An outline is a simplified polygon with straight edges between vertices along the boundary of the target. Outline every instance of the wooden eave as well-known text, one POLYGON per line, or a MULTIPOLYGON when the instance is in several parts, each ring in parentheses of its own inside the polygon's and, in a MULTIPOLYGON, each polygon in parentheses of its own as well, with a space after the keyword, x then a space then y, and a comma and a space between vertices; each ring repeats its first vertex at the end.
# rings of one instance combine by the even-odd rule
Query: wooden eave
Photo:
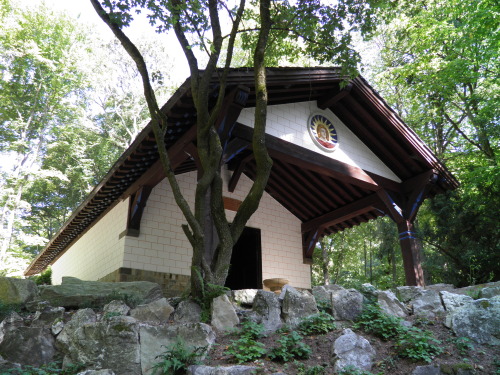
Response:
MULTIPOLYGON (((313 224, 322 223, 316 231, 310 230, 304 232, 304 243, 313 241, 323 235, 337 232, 388 213, 376 191, 382 189, 389 191, 396 197, 411 194, 403 190, 404 182, 430 171, 434 171, 438 179, 426 191, 427 196, 458 187, 458 183, 413 131, 407 127, 361 76, 346 83, 338 68, 268 68, 267 73, 269 105, 318 100, 318 105, 328 108, 396 174, 403 182, 397 183, 377 175, 334 162, 323 156, 269 136, 270 153, 274 163, 266 191, 299 219, 307 229, 313 224), (291 148, 293 158, 286 153, 291 148)), ((119 202, 131 196, 144 186, 153 186, 164 178, 150 122, 110 170, 26 270, 24 275, 32 275, 40 272, 56 260, 95 223, 119 202)), ((189 79, 176 92, 162 109, 167 114, 169 127, 164 141, 175 160, 175 173, 183 173, 196 170, 196 162, 188 150, 195 148, 195 133, 196 113, 191 96, 189 79)), ((241 173, 251 178, 255 178, 255 165, 251 153, 251 130, 236 124, 227 142, 229 166, 234 173, 229 186, 234 189, 241 173)), ((253 69, 232 69, 228 76, 226 95, 238 86, 247 89, 246 107, 254 107, 255 101, 253 69)), ((217 72, 213 79, 213 104, 218 92, 217 72)), ((304 257, 309 259, 312 255, 310 247, 304 250, 304 257)))

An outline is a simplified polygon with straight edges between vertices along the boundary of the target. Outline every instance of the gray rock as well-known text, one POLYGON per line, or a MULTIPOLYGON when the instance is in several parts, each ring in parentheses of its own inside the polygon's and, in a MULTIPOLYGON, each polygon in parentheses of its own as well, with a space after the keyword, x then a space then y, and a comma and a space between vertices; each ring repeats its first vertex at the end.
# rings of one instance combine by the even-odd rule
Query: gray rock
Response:
POLYGON ((145 281, 129 282, 112 282, 84 281, 71 277, 63 277, 61 285, 44 286, 40 286, 40 299, 48 301, 52 306, 62 306, 68 308, 79 308, 89 306, 103 306, 112 300, 120 299, 120 297, 127 298, 137 303, 148 303, 163 297, 161 289, 159 285, 155 283, 145 281))
POLYGON ((281 309, 280 302, 277 295, 273 292, 259 290, 256 295, 253 306, 253 310, 256 314, 257 322, 263 324, 265 333, 269 333, 274 332, 279 329, 282 325, 281 317, 281 309))
POLYGON ((282 305, 282 317, 285 323, 292 327, 296 327, 302 319, 308 316, 319 313, 315 299, 311 293, 307 291, 300 292, 291 287, 286 289, 287 285, 284 286, 284 293, 285 293, 282 305))
POLYGON ((36 285, 32 280, 11 278, 5 277, 0 277, 0 300, 3 304, 8 305, 24 305, 34 300, 38 295, 38 289, 36 285))
POLYGON ((95 321, 95 314, 89 309, 78 311, 71 321, 67 323, 57 339, 58 346, 65 355, 65 363, 82 363, 87 366, 91 366, 96 369, 111 369, 121 375, 130 375, 141 374, 140 359, 139 331, 137 319, 127 316, 115 316, 100 322, 95 321))
POLYGON ((213 299, 211 307, 211 325, 218 330, 223 331, 230 330, 234 328, 238 325, 240 321, 232 304, 229 299, 225 294, 213 299))
POLYGON ((240 290, 236 290, 232 291, 232 299, 238 304, 242 306, 252 307, 253 303, 253 302, 258 290, 256 289, 242 289, 240 290))
POLYGON ((187 373, 189 375, 255 375, 258 369, 257 367, 237 365, 237 366, 222 367, 222 366, 215 367, 203 366, 189 366, 187 373))
POLYGON ((77 375, 115 375, 115 374, 112 370, 108 369, 103 369, 101 370, 87 370, 83 372, 78 373, 77 375))
POLYGON ((422 295, 424 289, 422 287, 416 286, 402 286, 396 288, 396 295, 399 300, 403 303, 408 303, 412 300, 421 295, 422 295))
POLYGON ((317 303, 320 301, 330 304, 331 302, 331 292, 337 291, 340 290, 344 290, 344 288, 338 285, 334 284, 330 285, 317 286, 313 288, 312 293, 315 298, 317 303))
POLYGON ((451 328, 458 337, 466 337, 476 342, 481 344, 500 345, 500 296, 489 299, 482 299, 476 300, 471 303, 454 310, 451 312, 448 321, 451 328))
POLYGON ((369 283, 365 283, 361 285, 360 291, 367 299, 376 301, 378 297, 379 290, 371 284, 369 283))
POLYGON ((178 323, 196 323, 200 322, 201 318, 201 306, 192 300, 184 300, 179 303, 172 316, 174 321, 178 323))
POLYGON ((64 322, 61 318, 61 320, 58 319, 54 321, 51 327, 51 331, 54 336, 56 336, 63 330, 64 326, 64 322))
POLYGON ((158 323, 167 322, 174 309, 168 302, 165 298, 161 298, 148 304, 140 305, 136 308, 130 311, 130 316, 131 316, 140 321, 154 323, 158 323))
POLYGON ((447 314, 445 318, 444 325, 449 328, 451 328, 451 312, 459 308, 469 304, 475 301, 471 297, 464 295, 456 294, 445 291, 441 291, 440 294, 443 305, 445 310, 446 310, 447 314))
POLYGON ((297 294, 299 293, 297 289, 296 289, 292 286, 288 284, 285 284, 282 288, 280 293, 278 297, 280 301, 283 301, 287 292, 288 291, 290 291, 292 293, 297 294))
POLYGON ((438 291, 432 290, 422 290, 420 294, 414 298, 411 302, 413 314, 417 316, 431 319, 435 317, 439 314, 444 314, 444 308, 438 291))
POLYGON ((109 303, 103 307, 103 313, 106 314, 106 313, 112 315, 128 315, 131 309, 130 308, 124 301, 118 300, 114 300, 109 303))
POLYGON ((482 298, 492 298, 500 295, 500 286, 495 286, 493 287, 486 287, 481 290, 479 295, 481 299, 482 298))
POLYGON ((215 334, 210 326, 202 323, 188 323, 186 324, 163 326, 141 326, 140 331, 140 346, 141 368, 143 374, 149 374, 154 365, 158 360, 156 357, 164 352, 168 347, 176 344, 179 338, 182 338, 186 347, 195 348, 206 348, 205 353, 209 351, 212 346, 215 342, 215 334))
POLYGON ((441 375, 440 366, 438 365, 427 365, 425 366, 417 366, 412 373, 412 375, 441 375))
POLYGON ((52 361, 56 352, 54 339, 49 329, 43 326, 35 327, 28 327, 24 326, 23 321, 17 314, 12 314, 0 324, 0 352, 5 360, 25 365, 40 366, 48 363, 52 361))
POLYGON ((32 327, 52 326, 55 321, 62 321, 65 311, 63 307, 52 308, 54 307, 49 307, 41 311, 37 311, 31 324, 32 327))
POLYGON ((394 293, 390 291, 381 291, 377 293, 377 300, 381 308, 381 310, 387 314, 392 315, 398 317, 404 318, 407 316, 407 312, 405 306, 399 301, 394 293))
POLYGON ((333 315, 336 320, 355 320, 362 312, 365 299, 361 293, 354 289, 341 289, 336 291, 332 291, 331 295, 332 307, 332 311, 333 315))
POLYGON ((337 373, 348 366, 352 366, 360 370, 370 371, 373 365, 373 359, 375 355, 375 351, 367 340, 361 336, 357 335, 350 329, 345 329, 343 333, 333 344, 333 352, 332 361, 335 361, 334 369, 337 373))

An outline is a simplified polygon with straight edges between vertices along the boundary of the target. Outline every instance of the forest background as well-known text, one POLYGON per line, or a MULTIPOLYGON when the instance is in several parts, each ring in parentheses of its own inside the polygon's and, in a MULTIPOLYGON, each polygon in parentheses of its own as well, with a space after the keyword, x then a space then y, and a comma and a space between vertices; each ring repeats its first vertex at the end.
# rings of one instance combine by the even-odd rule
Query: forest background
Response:
MULTIPOLYGON (((100 180, 148 121, 148 113, 137 71, 114 39, 101 37, 94 28, 67 14, 55 11, 44 5, 25 7, 12 0, 0 0, 0 175, 0 275, 18 276, 100 180)), ((423 246, 424 269, 428 283, 446 282, 460 286, 500 280, 500 229, 497 218, 500 205, 500 172, 498 164, 500 109, 500 6, 496 1, 478 0, 439 0, 433 1, 398 1, 396 5, 379 9, 377 29, 367 41, 361 41, 358 34, 352 34, 363 58, 357 68, 407 123, 422 138, 462 184, 459 189, 426 201, 420 210, 417 221, 418 234, 423 246)), ((352 287, 368 281, 381 289, 405 284, 396 226, 387 218, 383 218, 325 238, 318 246, 313 267, 314 283, 328 282, 352 287)), ((184 63, 173 56, 168 43, 138 37, 135 41, 149 62, 160 103, 166 101, 180 83, 175 67, 184 63)), ((320 66, 312 58, 302 56, 293 60, 278 62, 280 66, 320 66)), ((234 66, 244 66, 248 52, 239 47, 235 52, 234 66)))

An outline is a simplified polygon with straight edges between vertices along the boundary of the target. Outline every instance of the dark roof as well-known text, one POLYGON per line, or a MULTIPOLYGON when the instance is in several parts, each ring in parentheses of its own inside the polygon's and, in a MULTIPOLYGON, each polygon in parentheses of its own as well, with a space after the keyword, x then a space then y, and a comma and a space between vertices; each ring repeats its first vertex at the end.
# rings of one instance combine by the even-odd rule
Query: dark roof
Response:
MULTIPOLYGON (((274 162, 266 191, 303 222, 304 238, 313 227, 323 223, 322 234, 334 233, 389 213, 380 204, 380 195, 376 192, 382 188, 403 196, 415 180, 431 171, 434 178, 425 193, 429 196, 457 187, 458 183, 445 167, 419 138, 397 115, 368 83, 361 76, 346 82, 338 68, 268 68, 267 73, 269 105, 318 100, 318 107, 331 109, 347 127, 379 157, 403 182, 398 183, 354 167, 349 166, 271 136, 267 136, 267 144, 274 162)), ((156 168, 157 184, 163 177, 158 160, 157 149, 150 122, 106 175, 27 269, 26 275, 36 274, 52 263, 76 240, 81 236, 102 216, 123 198, 130 196, 143 184, 147 171, 156 168)), ((196 122, 196 115, 190 90, 190 84, 188 79, 161 109, 168 115, 168 130, 165 137, 166 146, 178 160, 174 162, 176 174, 196 170, 195 160, 183 151, 174 153, 174 148, 180 150, 195 143, 193 126, 196 122)), ((245 87, 248 94, 245 107, 255 106, 254 78, 252 68, 232 69, 228 77, 226 95, 239 87, 245 87)), ((255 174, 255 166, 249 146, 230 156, 229 168, 253 178, 255 174)), ((235 140, 248 144, 253 130, 241 124, 235 124, 228 141, 235 140)), ((213 103, 216 98, 218 85, 217 72, 213 80, 213 103)), ((305 251, 306 258, 313 255, 305 251)))

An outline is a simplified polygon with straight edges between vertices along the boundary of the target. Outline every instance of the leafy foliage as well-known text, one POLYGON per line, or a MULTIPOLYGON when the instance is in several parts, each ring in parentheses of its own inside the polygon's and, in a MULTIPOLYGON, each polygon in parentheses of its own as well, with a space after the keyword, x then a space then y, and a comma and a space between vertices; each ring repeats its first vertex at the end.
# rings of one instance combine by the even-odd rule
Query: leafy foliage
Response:
POLYGON ((188 367, 198 363, 201 357, 206 351, 206 347, 196 347, 198 348, 187 347, 184 341, 179 338, 176 341, 167 347, 163 346, 167 350, 155 358, 160 360, 153 366, 153 374, 158 375, 181 375, 186 373, 188 367))
POLYGON ((435 356, 440 354, 444 350, 440 347, 441 341, 432 337, 432 333, 428 331, 423 331, 417 328, 413 327, 399 335, 396 344, 396 351, 399 356, 411 359, 411 360, 418 361, 422 360, 430 363, 435 356))
POLYGON ((386 341, 397 337, 405 332, 406 328, 401 325, 401 319, 384 313, 382 311, 377 303, 366 304, 361 314, 353 326, 356 329, 362 329, 367 332, 375 335, 386 341))
POLYGON ((297 365, 297 374, 300 375, 322 375, 326 374, 325 369, 325 367, 321 365, 311 366, 307 366, 301 363, 297 365))
POLYGON ((264 328, 263 325, 250 321, 246 321, 242 323, 241 328, 237 333, 240 337, 240 338, 231 342, 226 352, 226 354, 232 355, 235 359, 237 363, 242 363, 252 361, 263 357, 267 351, 264 344, 257 341, 258 339, 262 337, 264 328))
POLYGON ((302 334, 306 335, 325 334, 335 329, 336 329, 335 321, 333 317, 329 314, 322 312, 309 316, 303 319, 299 324, 298 329, 302 334))
POLYGON ((449 339, 460 353, 460 354, 464 356, 470 353, 470 351, 474 349, 474 345, 472 344, 472 340, 466 337, 458 337, 450 339, 449 339))
POLYGON ((62 363, 58 362, 52 362, 47 364, 40 367, 36 367, 27 365, 20 368, 16 368, 5 370, 0 373, 2 375, 6 375, 8 374, 15 375, 75 375, 81 372, 85 367, 83 364, 69 364, 62 368, 62 363))
POLYGON ((361 370, 353 366, 347 366, 338 372, 339 375, 372 375, 372 373, 368 371, 361 370))
POLYGON ((278 341, 278 347, 271 349, 269 354, 269 358, 274 361, 284 362, 288 362, 294 359, 307 359, 311 354, 311 348, 306 344, 302 342, 302 336, 298 332, 294 331, 290 331, 285 328, 278 331, 282 336, 278 341))

